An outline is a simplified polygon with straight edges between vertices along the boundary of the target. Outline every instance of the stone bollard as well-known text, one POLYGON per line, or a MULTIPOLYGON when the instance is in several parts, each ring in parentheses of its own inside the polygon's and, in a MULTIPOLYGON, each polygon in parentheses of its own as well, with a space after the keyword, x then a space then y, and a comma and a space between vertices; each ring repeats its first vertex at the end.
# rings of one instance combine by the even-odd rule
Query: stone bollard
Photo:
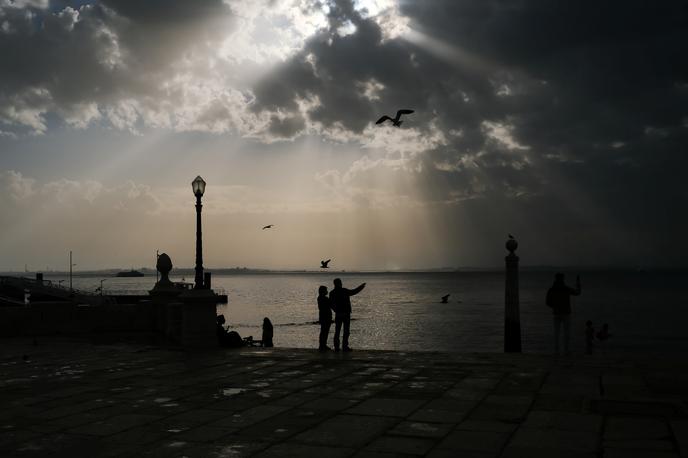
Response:
POLYGON ((504 348, 504 352, 522 352, 521 341, 520 314, 519 303, 519 291, 518 268, 519 257, 514 254, 519 244, 511 235, 509 239, 506 243, 506 248, 510 254, 505 257, 506 265, 505 304, 504 348))

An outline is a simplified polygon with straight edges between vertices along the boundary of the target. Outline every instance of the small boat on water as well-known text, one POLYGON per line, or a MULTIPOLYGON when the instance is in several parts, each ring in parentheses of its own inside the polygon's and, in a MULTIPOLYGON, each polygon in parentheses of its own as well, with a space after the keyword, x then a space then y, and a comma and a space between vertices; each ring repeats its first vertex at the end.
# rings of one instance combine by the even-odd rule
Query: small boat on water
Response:
POLYGON ((131 269, 130 271, 126 271, 118 272, 115 277, 145 277, 144 273, 131 269))

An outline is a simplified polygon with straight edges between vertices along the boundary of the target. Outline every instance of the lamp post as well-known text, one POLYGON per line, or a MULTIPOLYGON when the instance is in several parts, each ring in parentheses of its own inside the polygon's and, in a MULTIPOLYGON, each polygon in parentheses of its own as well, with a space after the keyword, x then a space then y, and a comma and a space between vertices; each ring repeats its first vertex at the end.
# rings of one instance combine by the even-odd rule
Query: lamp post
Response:
POLYGON ((196 255, 195 278, 195 282, 194 289, 203 289, 203 282, 204 274, 202 254, 202 242, 201 219, 201 212, 202 208, 201 199, 205 190, 206 183, 199 175, 192 181, 192 188, 193 192, 196 197, 196 212, 197 220, 196 243, 196 255))
POLYGON ((70 264, 69 269, 69 285, 70 292, 73 291, 72 282, 72 270, 75 265, 76 267, 76 264, 72 262, 72 252, 70 249, 69 256, 70 261, 69 264, 70 264))
POLYGON ((100 288, 99 286, 100 293, 101 299, 103 295, 103 282, 107 280, 108 279, 101 279, 100 282, 100 288))
POLYGON ((506 248, 510 253, 505 257, 506 269, 505 302, 504 350, 506 353, 522 352, 521 341, 520 310, 519 303, 519 285, 518 270, 519 258, 515 253, 519 243, 510 235, 506 243, 506 248))

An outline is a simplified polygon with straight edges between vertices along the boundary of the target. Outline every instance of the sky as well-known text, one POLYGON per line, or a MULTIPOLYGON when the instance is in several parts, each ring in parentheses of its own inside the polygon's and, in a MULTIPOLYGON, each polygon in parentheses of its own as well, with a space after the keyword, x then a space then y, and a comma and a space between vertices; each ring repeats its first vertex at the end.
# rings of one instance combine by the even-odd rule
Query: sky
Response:
POLYGON ((194 266, 195 212, 190 182, 199 174, 208 182, 203 201, 204 264, 207 268, 242 266, 273 269, 317 269, 321 259, 332 259, 331 268, 377 270, 502 265, 508 233, 519 239, 518 253, 524 265, 686 267, 688 130, 688 7, 684 1, 418 0, 84 0, 0 0, 0 270, 67 270, 70 249, 78 269, 153 267, 156 249, 169 254, 176 267, 194 266), (399 128, 374 121, 401 108, 414 109, 399 128))

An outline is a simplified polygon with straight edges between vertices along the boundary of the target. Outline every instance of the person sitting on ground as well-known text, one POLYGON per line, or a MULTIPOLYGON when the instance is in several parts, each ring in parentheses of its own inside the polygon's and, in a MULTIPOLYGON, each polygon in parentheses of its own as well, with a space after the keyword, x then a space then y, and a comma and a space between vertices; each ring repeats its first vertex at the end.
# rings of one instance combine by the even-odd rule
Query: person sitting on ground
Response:
POLYGON ((592 321, 588 320, 586 322, 585 336, 586 334, 586 355, 592 355, 593 353, 594 330, 592 321))
POLYGON ((240 336, 236 331, 228 331, 224 326, 226 322, 224 315, 220 314, 216 319, 216 333, 218 340, 218 344, 223 347, 232 348, 236 348, 244 346, 244 342, 240 336))
POLYGON ((262 341, 263 347, 273 347, 273 326, 269 318, 265 317, 263 322, 263 326, 262 341))
POLYGON ((328 296, 328 288, 325 286, 320 286, 318 290, 318 295, 317 299, 320 329, 319 340, 319 351, 326 351, 331 349, 327 345, 327 340, 329 335, 329 331, 332 323, 332 305, 329 297, 328 296))

